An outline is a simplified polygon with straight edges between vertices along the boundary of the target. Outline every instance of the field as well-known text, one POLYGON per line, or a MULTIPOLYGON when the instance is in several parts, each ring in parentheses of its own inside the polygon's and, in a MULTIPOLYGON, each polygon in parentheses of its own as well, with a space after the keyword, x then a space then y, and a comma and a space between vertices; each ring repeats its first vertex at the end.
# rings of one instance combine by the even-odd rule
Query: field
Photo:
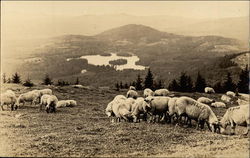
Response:
MULTIPOLYGON (((111 123, 104 113, 107 104, 116 94, 125 94, 125 91, 120 91, 92 89, 79 89, 68 87, 53 88, 54 94, 60 99, 75 99, 78 103, 77 107, 58 109, 56 113, 48 114, 44 111, 39 111, 38 106, 31 106, 28 104, 15 111, 6 110, 0 112, 0 156, 21 156, 72 157, 106 157, 110 156, 115 157, 193 157, 249 157, 249 139, 241 135, 244 131, 246 127, 238 127, 234 136, 211 133, 207 128, 204 130, 196 130, 195 127, 190 128, 177 126, 170 124, 140 122, 142 123, 131 123, 125 122, 115 123, 111 123)), ((1 86, 1 92, 11 88, 15 91, 17 95, 30 90, 21 86, 7 84, 1 86)), ((181 93, 176 93, 176 96, 187 95, 196 99, 200 96, 208 96, 208 94, 194 93, 187 94, 181 93)), ((213 109, 217 116, 221 116, 225 113, 226 109, 213 109)), ((218 100, 222 94, 214 94, 209 97, 218 100)), ((46 87, 38 86, 33 89, 41 89, 46 87)))

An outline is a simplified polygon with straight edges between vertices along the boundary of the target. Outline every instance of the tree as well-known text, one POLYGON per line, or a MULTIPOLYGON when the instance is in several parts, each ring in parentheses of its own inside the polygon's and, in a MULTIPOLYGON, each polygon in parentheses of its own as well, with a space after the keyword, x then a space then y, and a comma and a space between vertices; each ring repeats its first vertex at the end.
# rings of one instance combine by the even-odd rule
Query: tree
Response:
POLYGON ((29 87, 33 87, 34 85, 32 82, 29 77, 28 77, 23 84, 23 86, 29 87))
POLYGON ((21 79, 20 75, 16 72, 12 77, 12 83, 16 83, 17 84, 21 83, 21 79))
POLYGON ((79 78, 77 76, 76 80, 75 85, 77 85, 81 82, 79 82, 79 78))
POLYGON ((4 72, 2 78, 3 83, 6 83, 7 82, 6 75, 4 72))
POLYGON ((204 92, 204 88, 206 87, 206 81, 205 80, 201 75, 199 71, 197 77, 195 84, 195 88, 194 86, 196 92, 204 92))
POLYGON ((153 87, 153 75, 150 70, 150 69, 149 67, 148 72, 145 78, 144 85, 145 88, 149 88, 152 89, 153 87))
POLYGON ((237 85, 238 91, 242 93, 249 93, 249 72, 248 65, 246 65, 245 69, 242 70, 239 76, 239 81, 237 85))
POLYGON ((124 83, 120 82, 120 89, 121 89, 125 88, 123 86, 123 84, 124 83))
POLYGON ((52 80, 48 74, 46 74, 44 79, 43 80, 43 84, 45 85, 49 85, 53 84, 52 80))
POLYGON ((116 89, 116 91, 119 91, 120 87, 118 81, 115 85, 116 89))
POLYGON ((180 89, 179 85, 175 79, 173 80, 171 80, 173 81, 169 84, 168 89, 172 91, 179 91, 179 87, 180 89))
POLYGON ((233 82, 232 79, 231 74, 229 71, 227 74, 227 78, 223 85, 223 89, 226 91, 235 91, 236 86, 233 82))
POLYGON ((154 83, 154 87, 155 89, 159 89, 164 88, 163 83, 162 85, 162 80, 157 80, 159 81, 154 83))
POLYGON ((125 89, 128 89, 129 88, 128 83, 125 83, 124 86, 125 89))
POLYGON ((142 90, 142 77, 141 79, 140 74, 138 74, 135 87, 137 91, 138 90, 142 90))
POLYGON ((223 88, 223 87, 220 81, 218 82, 216 82, 213 87, 216 93, 224 93, 225 91, 223 88))
POLYGON ((182 72, 179 80, 179 84, 180 88, 179 86, 179 91, 184 92, 191 92, 193 88, 191 77, 185 74, 187 73, 183 72, 182 72))

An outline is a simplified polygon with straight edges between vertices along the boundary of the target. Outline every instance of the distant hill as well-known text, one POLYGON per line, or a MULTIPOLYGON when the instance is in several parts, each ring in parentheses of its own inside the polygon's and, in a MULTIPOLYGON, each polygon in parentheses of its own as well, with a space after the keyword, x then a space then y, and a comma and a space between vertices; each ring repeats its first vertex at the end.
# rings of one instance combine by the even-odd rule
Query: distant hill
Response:
MULTIPOLYGON (((76 58, 85 55, 106 55, 111 52, 122 53, 131 53, 136 55, 141 59, 137 64, 149 66, 155 74, 155 79, 163 79, 167 83, 172 79, 177 77, 183 70, 193 75, 194 75, 202 68, 209 68, 206 73, 212 72, 217 67, 213 67, 214 63, 226 55, 238 54, 246 49, 240 40, 218 36, 185 36, 159 31, 151 27, 135 24, 130 24, 108 30, 94 36, 72 35, 67 35, 51 38, 47 40, 34 51, 32 58, 35 59, 25 60, 26 58, 21 58, 24 62, 18 66, 15 70, 20 72, 25 76, 30 76, 31 78, 42 79, 45 73, 49 73, 54 79, 63 78, 71 80, 78 76, 84 84, 98 84, 113 85, 117 80, 130 81, 134 79, 138 73, 146 74, 144 71, 129 70, 117 72, 114 68, 110 67, 89 65, 87 61, 82 59, 77 59, 66 61, 67 58, 76 58), (88 71, 82 75, 81 71, 83 69, 88 71)), ((207 76, 208 79, 220 78, 220 76, 207 76)), ((222 68, 221 70, 226 70, 226 68, 222 68)))

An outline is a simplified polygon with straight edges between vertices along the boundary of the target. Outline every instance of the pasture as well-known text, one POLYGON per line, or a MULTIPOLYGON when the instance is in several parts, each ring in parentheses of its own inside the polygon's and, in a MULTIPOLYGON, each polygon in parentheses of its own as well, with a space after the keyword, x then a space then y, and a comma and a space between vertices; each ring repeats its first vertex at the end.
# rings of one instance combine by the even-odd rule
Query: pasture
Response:
MULTIPOLYGON (((240 135, 244 132, 245 127, 236 127, 236 135, 231 136, 213 133, 209 132, 207 128, 204 130, 196 130, 195 127, 182 127, 164 123, 148 123, 144 122, 136 123, 123 122, 117 123, 111 123, 104 112, 107 105, 113 98, 116 94, 126 94, 126 91, 103 90, 95 89, 83 89, 68 87, 60 87, 56 88, 50 87, 59 100, 64 99, 73 99, 77 101, 78 107, 68 107, 57 109, 57 113, 47 113, 44 111, 39 111, 39 107, 27 104, 16 111, 10 111, 10 109, 4 111, 0 111, 0 156, 30 156, 34 157, 38 156, 47 157, 86 157, 106 157, 110 156, 115 157, 180 157, 249 157, 249 139, 240 135)), ((221 94, 185 93, 175 93, 176 96, 186 95, 196 99, 201 96, 208 96, 216 100, 220 100, 221 94)), ((12 88, 18 96, 22 93, 31 90, 20 86, 7 84, 1 86, 1 93, 7 89, 12 88)), ((226 109, 218 109, 212 108, 217 116, 221 116, 225 113, 226 109)), ((45 88, 45 86, 37 86, 31 89, 40 89, 45 88)))

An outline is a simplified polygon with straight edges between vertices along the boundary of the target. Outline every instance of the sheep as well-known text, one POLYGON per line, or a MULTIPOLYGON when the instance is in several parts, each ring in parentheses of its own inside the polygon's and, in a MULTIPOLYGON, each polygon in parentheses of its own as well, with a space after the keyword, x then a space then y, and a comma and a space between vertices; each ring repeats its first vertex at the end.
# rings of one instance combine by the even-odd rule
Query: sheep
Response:
POLYGON ((149 104, 143 99, 145 98, 140 97, 136 99, 134 105, 133 103, 134 107, 133 105, 131 112, 132 110, 132 115, 134 123, 135 122, 137 122, 140 115, 141 114, 143 114, 143 120, 146 121, 147 121, 147 108, 150 108, 149 104))
POLYGON ((232 98, 236 96, 236 94, 235 93, 231 91, 227 91, 226 94, 227 96, 232 97, 232 98))
POLYGON ((177 114, 176 105, 176 99, 177 101, 178 97, 172 97, 174 98, 170 98, 168 102, 168 110, 169 108, 168 112, 170 119, 170 123, 171 121, 172 117, 177 114))
POLYGON ((249 100, 250 102, 249 98, 249 94, 247 94, 239 93, 239 94, 237 102, 239 105, 248 104, 249 106, 249 100))
POLYGON ((58 102, 56 106, 56 108, 66 107, 70 106, 70 102, 67 101, 69 100, 62 100, 58 101, 58 102))
POLYGON ((168 96, 169 92, 167 89, 157 89, 159 90, 155 90, 154 95, 155 96, 168 96))
POLYGON ((41 93, 41 96, 45 94, 52 95, 52 90, 50 89, 43 89, 38 91, 41 93))
POLYGON ((151 116, 151 120, 155 123, 156 115, 160 116, 158 118, 162 117, 161 121, 165 120, 168 109, 168 102, 170 99, 170 97, 154 97, 150 96, 146 98, 145 99, 145 100, 148 104, 149 102, 150 110, 149 108, 148 112, 151 116))
POLYGON ((206 92, 204 93, 212 94, 210 93, 215 93, 214 89, 210 87, 205 87, 204 91, 206 92))
POLYGON ((41 111, 43 104, 45 107, 45 109, 47 113, 51 112, 55 112, 56 110, 56 106, 58 102, 58 100, 56 96, 54 95, 48 95, 46 94, 42 96, 41 99, 40 105, 40 109, 41 111))
POLYGON ((225 103, 232 103, 232 98, 228 96, 223 94, 221 97, 221 100, 225 103))
POLYGON ((149 96, 154 96, 154 93, 151 89, 147 88, 145 89, 144 90, 143 96, 145 97, 145 98, 149 96))
POLYGON ((228 125, 230 125, 233 132, 230 132, 230 134, 235 134, 235 129, 236 125, 242 125, 246 124, 247 125, 247 129, 244 135, 247 135, 250 129, 250 122, 249 109, 249 105, 245 104, 245 105, 233 107, 229 108, 224 115, 220 121, 220 129, 222 134, 224 133, 228 125))
POLYGON ((34 91, 30 91, 22 94, 18 97, 17 102, 17 104, 19 107, 22 102, 24 106, 25 102, 30 102, 31 106, 32 104, 35 105, 36 101, 39 100, 40 94, 40 92, 35 90, 34 91))
POLYGON ((138 93, 134 90, 129 90, 126 95, 127 98, 131 98, 129 97, 136 99, 138 97, 138 93))
POLYGON ((201 97, 197 99, 198 102, 206 104, 210 104, 216 101, 212 100, 214 99, 210 99, 206 97, 201 97))
POLYGON ((226 104, 222 102, 215 102, 211 104, 211 107, 222 108, 226 108, 226 104))
POLYGON ((130 85, 129 90, 135 90, 137 89, 133 86, 131 86, 130 85))
POLYGON ((15 94, 12 90, 8 90, 4 93, 1 93, 1 107, 2 111, 4 110, 3 107, 5 105, 11 105, 11 110, 17 109, 17 99, 15 94))
POLYGON ((198 130, 199 125, 201 125, 200 127, 203 129, 205 123, 207 124, 209 129, 213 132, 216 132, 217 126, 218 128, 218 119, 212 110, 208 105, 201 103, 200 103, 193 99, 189 97, 181 97, 176 100, 176 108, 179 118, 184 115, 185 117, 185 115, 189 118, 191 124, 191 120, 190 119, 194 119, 198 121, 197 128, 198 130))

